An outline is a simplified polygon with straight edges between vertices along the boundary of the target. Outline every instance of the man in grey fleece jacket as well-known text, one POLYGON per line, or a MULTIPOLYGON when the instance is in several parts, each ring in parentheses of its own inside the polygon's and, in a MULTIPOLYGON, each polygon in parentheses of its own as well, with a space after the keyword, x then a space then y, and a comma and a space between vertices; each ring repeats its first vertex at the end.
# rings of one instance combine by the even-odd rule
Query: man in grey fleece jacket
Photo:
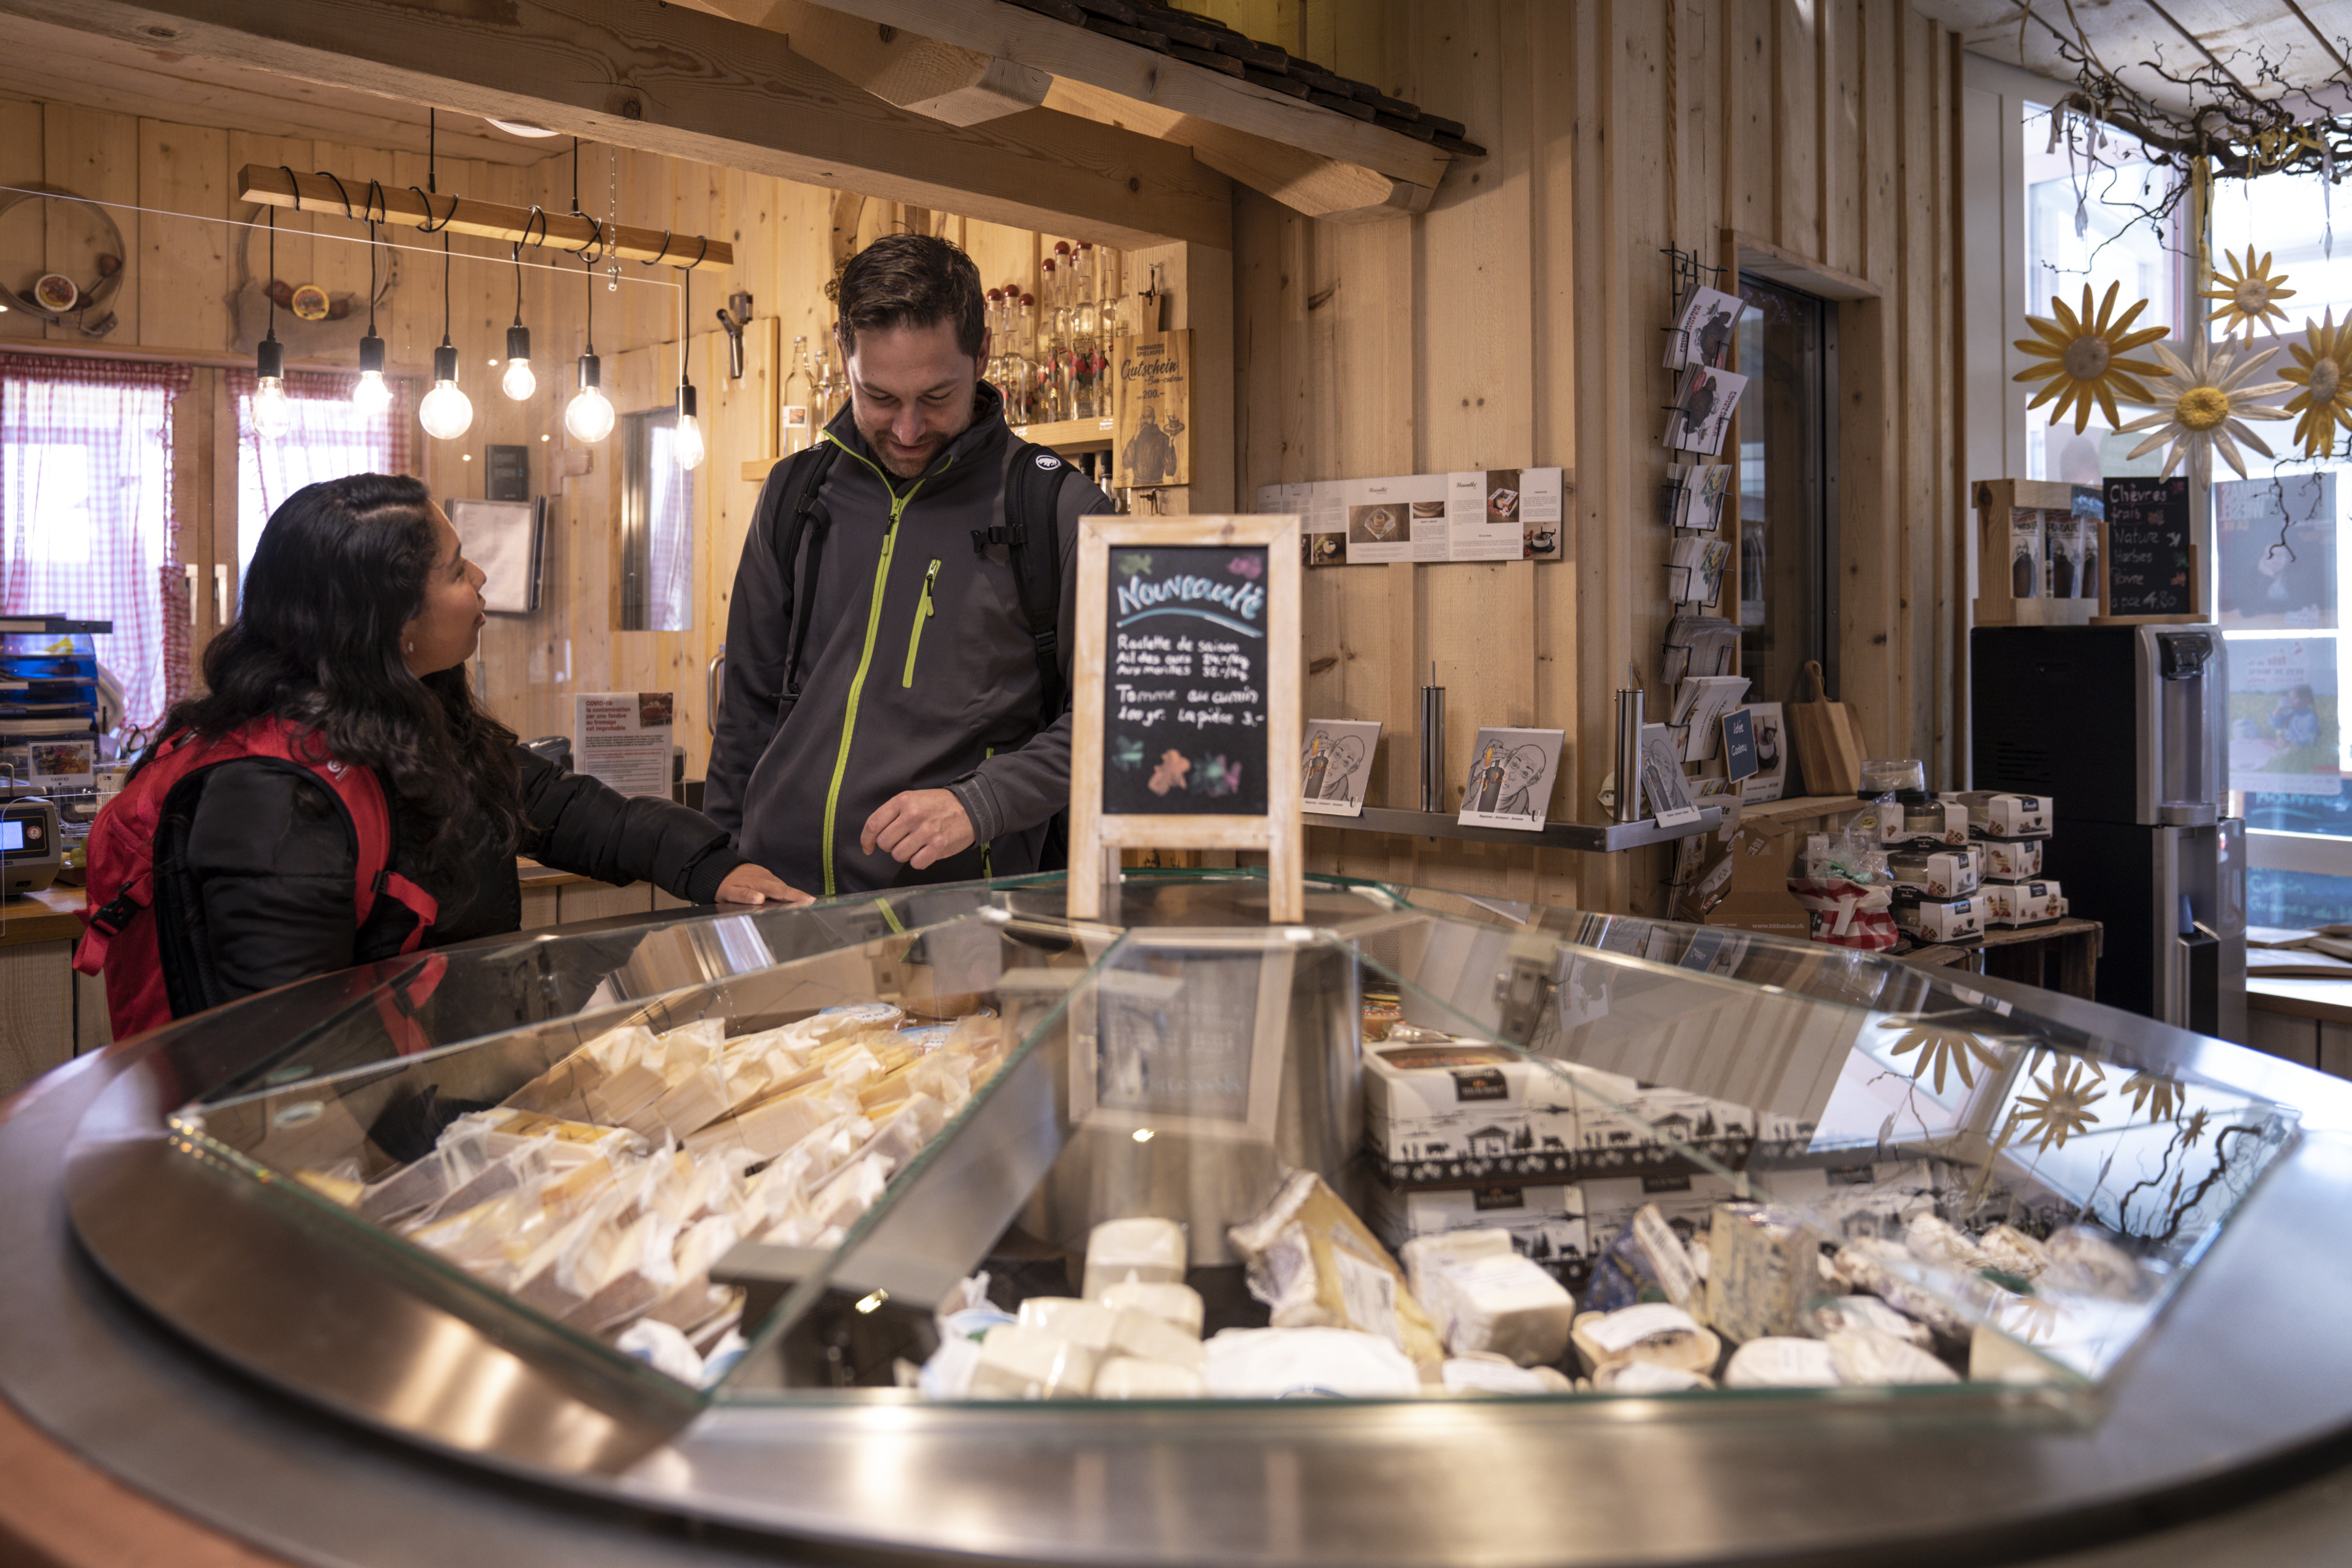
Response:
MULTIPOLYGON (((1050 818, 1068 804, 1070 715, 1040 728, 1045 692, 1005 545, 976 543, 975 532, 1003 526, 1010 465, 1019 455, 997 390, 979 378, 989 347, 979 272, 957 247, 929 236, 894 235, 851 258, 832 287, 852 399, 821 437, 836 449, 785 587, 777 554, 811 450, 772 468, 758 501, 730 599, 724 688, 703 804, 747 858, 819 897, 1035 870, 1050 818)), ((1077 518, 1110 509, 1102 492, 1073 473, 1058 489, 1061 603, 1056 641, 1066 687, 1073 647, 1077 518)))

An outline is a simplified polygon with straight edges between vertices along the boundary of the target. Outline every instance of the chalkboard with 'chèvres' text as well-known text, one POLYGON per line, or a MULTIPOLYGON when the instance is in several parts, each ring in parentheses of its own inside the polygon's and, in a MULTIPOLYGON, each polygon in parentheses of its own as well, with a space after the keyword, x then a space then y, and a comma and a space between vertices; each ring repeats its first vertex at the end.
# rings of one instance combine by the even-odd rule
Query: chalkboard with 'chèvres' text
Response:
POLYGON ((1267 806, 1267 549, 1262 545, 1180 546, 1111 546, 1106 604, 1101 812, 1109 816, 1264 816, 1267 806))
POLYGON ((2107 619, 2195 619, 2200 616, 2196 550, 2187 478, 2111 477, 2105 481, 2105 516, 2100 556, 2100 616, 2107 619))

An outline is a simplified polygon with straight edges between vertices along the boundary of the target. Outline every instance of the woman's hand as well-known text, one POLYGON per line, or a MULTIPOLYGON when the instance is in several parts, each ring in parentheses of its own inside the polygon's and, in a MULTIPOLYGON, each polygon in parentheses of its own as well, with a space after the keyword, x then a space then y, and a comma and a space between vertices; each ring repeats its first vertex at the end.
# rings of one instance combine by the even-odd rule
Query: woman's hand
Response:
POLYGON ((730 873, 720 884, 716 896, 718 902, 749 904, 778 903, 790 906, 805 905, 814 901, 812 895, 793 888, 761 867, 747 863, 730 873))

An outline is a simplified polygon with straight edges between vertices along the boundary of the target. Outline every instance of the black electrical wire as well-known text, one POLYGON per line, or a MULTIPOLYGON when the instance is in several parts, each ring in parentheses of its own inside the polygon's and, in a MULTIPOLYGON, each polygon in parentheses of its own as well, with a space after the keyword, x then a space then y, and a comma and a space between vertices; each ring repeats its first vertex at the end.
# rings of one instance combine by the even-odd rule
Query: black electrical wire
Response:
POLYGON ((268 270, 269 275, 265 292, 268 301, 268 320, 267 341, 276 342, 274 324, 277 279, 275 270, 275 207, 268 210, 268 270))
POLYGON ((523 296, 523 270, 520 266, 520 254, 522 241, 518 240, 513 243, 512 255, 515 275, 515 310, 513 325, 521 326, 521 310, 523 296))

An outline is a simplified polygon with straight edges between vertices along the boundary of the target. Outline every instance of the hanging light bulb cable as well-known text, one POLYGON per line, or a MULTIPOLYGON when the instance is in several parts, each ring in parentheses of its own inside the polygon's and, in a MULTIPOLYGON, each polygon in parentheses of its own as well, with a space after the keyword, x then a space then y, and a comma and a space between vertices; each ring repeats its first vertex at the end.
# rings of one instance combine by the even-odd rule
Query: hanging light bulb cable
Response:
MULTIPOLYGON (((530 399, 537 390, 536 376, 530 362, 530 331, 522 322, 523 272, 520 258, 521 241, 516 241, 512 249, 515 275, 515 318, 506 335, 507 362, 500 386, 507 397, 517 402, 530 399)), ((541 210, 534 205, 532 213, 539 216, 541 210)))
POLYGON ((615 418, 615 410, 601 390, 601 363, 593 348, 593 320, 595 261, 586 257, 587 245, 582 248, 585 290, 584 340, 585 351, 578 360, 579 389, 566 407, 564 421, 566 431, 575 439, 587 445, 600 442, 611 433, 615 418))
POLYGON ((291 426, 291 413, 284 384, 284 347, 275 335, 276 289, 274 207, 269 214, 268 267, 269 278, 266 289, 268 314, 267 337, 257 346, 257 385, 251 405, 251 416, 257 435, 273 440, 283 437, 291 426))
MULTIPOLYGON (((367 331, 359 344, 360 374, 351 399, 362 413, 373 416, 383 414, 392 405, 393 391, 384 379, 385 342, 378 334, 375 313, 377 289, 377 224, 372 205, 369 220, 369 321, 367 331)), ((379 186, 371 189, 372 201, 381 202, 381 190, 379 186)))
MULTIPOLYGON (((690 292, 691 267, 681 268, 679 373, 675 420, 674 453, 680 468, 690 471, 700 466, 708 452, 697 415, 697 395, 687 371, 687 357, 690 342, 688 332, 691 319, 690 292)), ((704 249, 707 255, 708 243, 705 239, 704 249)))
POLYGON ((435 350, 434 385, 419 404, 419 419, 427 434, 437 439, 455 439, 469 429, 473 415, 471 401, 457 384, 457 353, 450 335, 450 242, 445 219, 442 228, 445 265, 445 331, 443 342, 435 350))

